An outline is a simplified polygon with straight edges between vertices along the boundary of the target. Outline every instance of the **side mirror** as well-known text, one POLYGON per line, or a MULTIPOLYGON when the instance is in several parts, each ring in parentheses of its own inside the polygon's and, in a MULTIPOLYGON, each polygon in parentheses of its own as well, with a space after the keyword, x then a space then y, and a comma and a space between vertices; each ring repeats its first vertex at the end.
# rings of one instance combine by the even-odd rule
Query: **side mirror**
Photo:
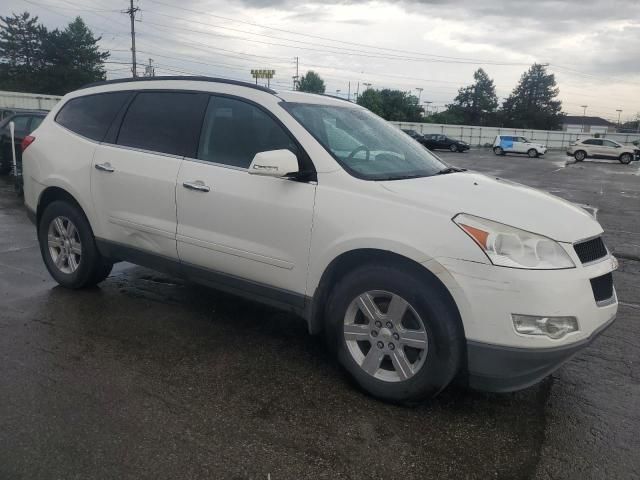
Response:
POLYGON ((251 163, 248 170, 249 174, 274 177, 286 177, 299 172, 297 156, 287 149, 269 151, 258 152, 251 163))

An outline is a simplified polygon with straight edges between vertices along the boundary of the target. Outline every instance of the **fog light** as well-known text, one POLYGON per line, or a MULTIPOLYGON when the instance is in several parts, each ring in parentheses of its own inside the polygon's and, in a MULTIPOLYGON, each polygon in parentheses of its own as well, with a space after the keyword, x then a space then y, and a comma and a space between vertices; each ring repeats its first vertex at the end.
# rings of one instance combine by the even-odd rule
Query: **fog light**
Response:
POLYGON ((551 317, 536 316, 512 314, 512 318, 515 329, 518 333, 529 335, 543 335, 553 339, 558 339, 563 338, 566 334, 579 330, 577 319, 571 316, 551 317))

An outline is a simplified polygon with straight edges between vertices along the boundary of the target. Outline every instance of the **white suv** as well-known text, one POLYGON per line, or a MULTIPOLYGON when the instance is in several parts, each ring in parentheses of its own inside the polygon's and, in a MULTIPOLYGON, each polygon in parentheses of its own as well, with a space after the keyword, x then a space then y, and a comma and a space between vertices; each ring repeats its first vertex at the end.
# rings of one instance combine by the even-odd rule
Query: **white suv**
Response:
POLYGON ((493 150, 496 155, 504 155, 507 153, 525 154, 532 158, 534 158, 545 154, 547 150, 546 146, 538 143, 532 142, 525 138, 520 136, 499 135, 494 139, 493 150))
POLYGON ((589 138, 580 140, 569 145, 566 154, 574 157, 576 162, 580 162, 587 158, 597 158, 616 159, 624 164, 628 164, 635 159, 640 159, 640 149, 634 146, 626 146, 612 140, 597 138, 589 138))
POLYGON ((135 81, 111 81, 69 93, 24 143, 25 202, 37 228, 43 259, 53 278, 68 288, 83 288, 106 279, 114 262, 126 260, 293 311, 305 319, 312 334, 323 331, 341 363, 365 390, 385 400, 411 402, 436 395, 457 376, 476 388, 497 391, 518 390, 541 380, 611 324, 618 308, 611 276, 617 264, 602 242, 602 227, 585 211, 559 198, 510 182, 449 167, 408 136, 365 109, 347 101, 297 92, 277 92, 245 83, 211 79, 159 77, 135 81))

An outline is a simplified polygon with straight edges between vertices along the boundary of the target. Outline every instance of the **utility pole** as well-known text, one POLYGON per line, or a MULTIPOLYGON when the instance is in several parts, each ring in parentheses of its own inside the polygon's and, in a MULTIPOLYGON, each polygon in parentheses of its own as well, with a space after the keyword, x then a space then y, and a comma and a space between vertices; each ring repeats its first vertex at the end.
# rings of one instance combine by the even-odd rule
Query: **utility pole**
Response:
POLYGON ((294 77, 293 75, 293 89, 294 91, 298 89, 299 71, 299 57, 295 56, 297 57, 294 57, 296 64, 296 73, 294 77))
POLYGON ((357 87, 355 95, 355 99, 354 99, 356 103, 357 103, 359 95, 360 82, 358 80, 357 87))
POLYGON ((347 100, 350 101, 351 89, 351 85, 349 80, 348 85, 348 89, 347 100))
POLYGON ((418 106, 420 103, 421 95, 423 90, 425 90, 422 87, 419 87, 415 89, 418 91, 418 106))
POLYGON ((581 108, 583 108, 583 116, 582 121, 581 132, 584 133, 585 122, 586 112, 588 105, 581 105, 581 108))
POLYGON ((133 78, 137 78, 136 52, 135 39, 135 14, 139 11, 139 7, 134 7, 133 0, 130 0, 130 8, 125 11, 130 17, 131 31, 131 41, 132 63, 132 74, 133 78))

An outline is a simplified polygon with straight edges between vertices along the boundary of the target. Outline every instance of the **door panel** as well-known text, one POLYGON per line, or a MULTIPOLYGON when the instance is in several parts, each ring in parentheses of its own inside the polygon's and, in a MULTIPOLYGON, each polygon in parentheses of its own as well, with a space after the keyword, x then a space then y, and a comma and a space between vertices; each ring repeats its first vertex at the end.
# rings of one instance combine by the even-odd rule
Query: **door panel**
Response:
POLYGON ((233 97, 211 96, 205 113, 196 159, 185 159, 179 173, 176 193, 177 207, 177 240, 179 257, 182 262, 255 282, 301 294, 305 293, 306 278, 315 192, 315 184, 249 174, 247 169, 257 152, 288 149, 298 155, 301 170, 313 169, 312 165, 305 166, 306 159, 292 137, 277 120, 274 115, 251 103, 233 97))
POLYGON ((177 241, 180 260, 186 263, 302 294, 305 289, 315 189, 315 185, 282 179, 250 175, 246 170, 197 161, 185 160, 180 170, 177 187, 178 222, 177 241), (208 186, 209 192, 184 187, 182 183, 196 183, 208 186))
POLYGON ((147 152, 111 145, 100 145, 96 150, 91 177, 92 196, 99 226, 99 234, 102 238, 144 250, 174 259, 177 258, 175 234, 176 226, 175 184, 182 157, 147 152))

